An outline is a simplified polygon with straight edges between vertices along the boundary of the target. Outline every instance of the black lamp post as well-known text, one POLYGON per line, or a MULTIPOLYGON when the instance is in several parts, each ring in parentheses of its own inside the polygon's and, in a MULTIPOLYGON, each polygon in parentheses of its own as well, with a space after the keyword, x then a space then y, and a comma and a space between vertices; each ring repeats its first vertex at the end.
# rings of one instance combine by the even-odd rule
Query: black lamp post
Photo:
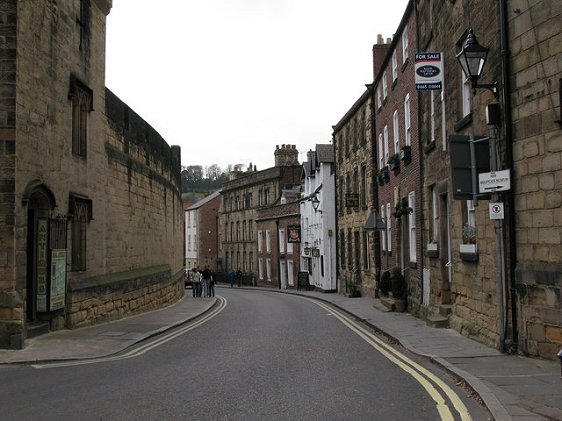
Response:
POLYGON ((483 88, 491 90, 496 97, 498 97, 498 85, 497 81, 491 84, 477 84, 480 77, 488 54, 489 48, 479 45, 472 29, 469 29, 469 32, 460 52, 456 56, 462 68, 464 75, 470 80, 474 93, 477 88, 483 88))

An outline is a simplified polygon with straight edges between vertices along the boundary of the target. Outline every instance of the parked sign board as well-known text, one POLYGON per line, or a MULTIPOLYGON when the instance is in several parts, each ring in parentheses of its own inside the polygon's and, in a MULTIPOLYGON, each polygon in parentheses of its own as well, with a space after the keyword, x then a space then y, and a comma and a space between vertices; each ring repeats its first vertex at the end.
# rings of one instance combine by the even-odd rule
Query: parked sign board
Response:
POLYGON ((505 191, 510 189, 510 170, 503 170, 494 172, 480 173, 479 176, 479 193, 488 193, 498 191, 505 191))

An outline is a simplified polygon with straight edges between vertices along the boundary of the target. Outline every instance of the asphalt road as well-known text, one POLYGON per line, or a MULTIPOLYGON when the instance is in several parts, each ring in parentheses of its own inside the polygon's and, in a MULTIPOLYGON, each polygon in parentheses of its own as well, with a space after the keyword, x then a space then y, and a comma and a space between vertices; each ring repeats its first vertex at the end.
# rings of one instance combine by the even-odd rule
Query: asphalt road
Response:
MULTIPOLYGON (((211 320, 168 341, 155 342, 150 350, 133 357, 78 365, 38 368, 13 366, 0 368, 0 420, 17 420, 418 420, 461 419, 453 401, 442 392, 437 394, 426 383, 435 384, 434 380, 423 381, 424 374, 411 375, 414 370, 392 363, 396 357, 377 351, 374 345, 340 320, 337 312, 294 296, 273 293, 227 288, 216 291, 226 300, 227 306, 211 320), (440 406, 437 396, 446 396, 440 406)), ((444 374, 437 372, 437 376, 445 381, 465 404, 474 420, 486 420, 488 415, 477 403, 466 397, 466 393, 444 374)))

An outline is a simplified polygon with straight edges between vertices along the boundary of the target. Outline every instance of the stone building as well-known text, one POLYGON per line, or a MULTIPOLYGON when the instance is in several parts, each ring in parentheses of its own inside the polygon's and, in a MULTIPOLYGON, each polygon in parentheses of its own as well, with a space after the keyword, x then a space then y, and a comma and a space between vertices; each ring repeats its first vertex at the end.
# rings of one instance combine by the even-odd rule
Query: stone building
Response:
POLYGON ((314 151, 310 150, 307 154, 307 161, 303 163, 302 180, 302 198, 300 204, 300 213, 301 239, 300 250, 302 270, 309 274, 309 283, 317 290, 325 292, 338 292, 336 248, 335 165, 334 148, 333 144, 318 144, 314 151))
POLYGON ((256 222, 257 238, 257 253, 258 263, 254 281, 256 285, 284 289, 294 289, 297 285, 297 276, 300 270, 299 251, 299 242, 293 241, 292 233, 298 228, 300 221, 299 204, 300 192, 298 188, 283 191, 280 203, 275 205, 258 209, 256 222))
POLYGON ((186 268, 202 268, 209 267, 213 272, 217 272, 217 268, 219 260, 219 212, 221 200, 220 192, 216 191, 192 205, 185 210, 185 248, 186 252, 185 257, 185 264, 186 268))
POLYGON ((229 181, 223 185, 221 192, 222 202, 219 216, 220 234, 220 253, 222 260, 217 270, 228 273, 239 270, 247 274, 256 274, 257 268, 257 236, 256 221, 259 209, 279 203, 284 189, 290 189, 300 184, 300 173, 301 167, 298 161, 298 151, 294 145, 277 146, 275 153, 275 166, 266 170, 258 171, 250 165, 247 171, 235 171, 231 172, 229 181))
POLYGON ((506 19, 508 48, 511 53, 509 63, 509 95, 506 99, 505 108, 510 114, 505 118, 513 124, 507 127, 513 146, 512 182, 514 216, 511 220, 515 229, 515 240, 512 246, 513 261, 510 270, 514 270, 516 322, 519 352, 552 359, 562 347, 562 119, 561 107, 562 77, 562 2, 554 0, 540 0, 533 3, 510 1, 505 13, 506 19))
POLYGON ((416 14, 412 2, 409 2, 399 26, 387 48, 374 82, 375 107, 375 130, 377 150, 376 160, 378 191, 378 213, 384 224, 384 228, 380 234, 380 262, 382 270, 392 272, 397 268, 403 272, 409 284, 408 299, 411 305, 420 301, 421 285, 421 210, 420 148, 418 124, 418 97, 414 81, 414 57, 417 47, 417 35, 416 14))
POLYGON ((53 2, 46 0, 30 1, 0 0, 1 51, 0 152, 1 181, 0 210, 0 347, 22 347, 35 328, 48 329, 69 328, 114 319, 167 304, 181 297, 182 241, 183 224, 180 195, 180 152, 178 147, 170 147, 152 128, 105 87, 105 20, 111 8, 111 0, 53 2))
POLYGON ((376 277, 373 252, 369 232, 364 230, 364 225, 375 207, 376 193, 374 182, 374 171, 375 151, 373 145, 373 133, 374 129, 373 112, 372 85, 369 85, 363 94, 333 128, 333 141, 336 165, 336 184, 337 248, 338 289, 340 293, 351 293, 357 289, 364 296, 375 296, 376 277))

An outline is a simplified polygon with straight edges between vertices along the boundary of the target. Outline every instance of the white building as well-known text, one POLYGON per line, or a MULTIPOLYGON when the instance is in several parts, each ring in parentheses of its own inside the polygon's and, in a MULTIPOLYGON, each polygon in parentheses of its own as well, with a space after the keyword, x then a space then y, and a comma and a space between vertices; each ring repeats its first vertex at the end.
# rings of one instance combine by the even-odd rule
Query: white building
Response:
POLYGON ((336 246, 335 183, 335 172, 334 149, 332 144, 318 144, 315 151, 307 152, 307 161, 303 163, 302 181, 303 185, 303 193, 301 205, 301 271, 309 272, 309 281, 316 289, 327 292, 337 292, 336 255, 336 246))

